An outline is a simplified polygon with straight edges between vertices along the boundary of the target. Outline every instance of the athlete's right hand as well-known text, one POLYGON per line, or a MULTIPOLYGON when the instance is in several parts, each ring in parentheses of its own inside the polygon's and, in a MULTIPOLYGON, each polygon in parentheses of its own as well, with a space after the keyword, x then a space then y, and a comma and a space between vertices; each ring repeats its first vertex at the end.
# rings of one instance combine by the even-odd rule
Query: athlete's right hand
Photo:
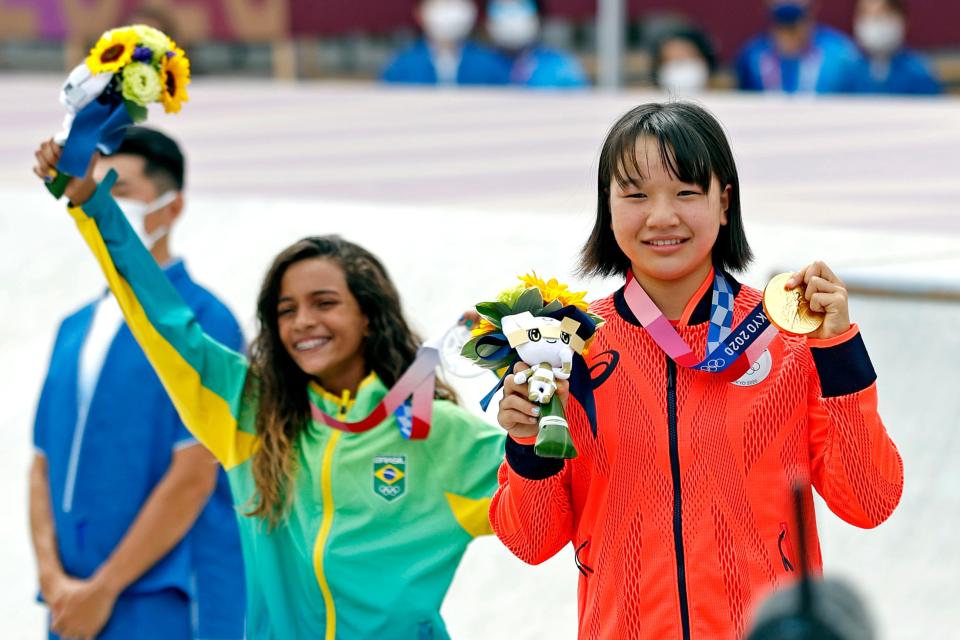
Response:
MULTIPOLYGON (((42 180, 49 180, 54 174, 62 153, 62 147, 52 139, 48 139, 40 144, 35 154, 37 164, 33 167, 33 172, 42 180)), ((81 178, 74 177, 69 182, 64 193, 73 205, 80 205, 86 202, 95 192, 97 185, 92 176, 92 172, 99 154, 94 154, 86 175, 81 178)))
MULTIPOLYGON (((537 435, 539 429, 538 425, 540 406, 528 400, 528 386, 526 382, 519 383, 515 380, 516 374, 530 368, 527 364, 521 361, 516 364, 512 374, 505 378, 503 390, 503 397, 500 401, 498 415, 498 422, 514 439, 531 437, 537 435)), ((566 407, 569 391, 569 382, 565 380, 556 380, 557 388, 556 392, 563 406, 566 407)))

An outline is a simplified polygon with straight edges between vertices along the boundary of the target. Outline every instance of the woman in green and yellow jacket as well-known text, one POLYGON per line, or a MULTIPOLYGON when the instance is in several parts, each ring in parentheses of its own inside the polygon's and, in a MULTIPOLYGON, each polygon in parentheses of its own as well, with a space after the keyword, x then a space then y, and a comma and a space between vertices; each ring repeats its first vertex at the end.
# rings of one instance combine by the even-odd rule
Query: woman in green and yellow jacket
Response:
MULTIPOLYGON (((258 300, 259 331, 247 358, 209 339, 139 240, 111 196, 112 172, 98 186, 90 174, 68 186, 69 211, 101 266, 132 331, 163 382, 187 428, 214 454, 227 471, 239 517, 248 592, 248 637, 255 639, 428 639, 449 637, 438 611, 462 555, 473 536, 490 533, 487 513, 504 447, 503 433, 456 405, 455 393, 442 382, 437 383, 429 437, 417 441, 403 436, 404 407, 367 432, 353 433, 328 427, 320 413, 348 423, 363 419, 375 408, 414 359, 420 343, 403 317, 397 292, 378 259, 360 247, 336 237, 306 238, 280 253, 266 275, 258 300)), ((59 147, 48 141, 37 151, 37 175, 46 175, 58 161, 59 147)))

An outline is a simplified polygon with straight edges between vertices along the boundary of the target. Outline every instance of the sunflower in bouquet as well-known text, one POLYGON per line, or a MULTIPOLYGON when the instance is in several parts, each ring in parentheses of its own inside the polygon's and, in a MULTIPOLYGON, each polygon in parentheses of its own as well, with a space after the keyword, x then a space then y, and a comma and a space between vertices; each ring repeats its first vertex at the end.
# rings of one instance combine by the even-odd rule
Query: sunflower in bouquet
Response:
POLYGON ((159 102, 169 114, 179 112, 182 104, 188 100, 187 87, 190 81, 190 64, 182 49, 160 30, 144 25, 133 25, 109 30, 101 36, 84 61, 71 71, 61 89, 60 100, 66 111, 62 129, 53 139, 64 148, 56 169, 47 179, 46 187, 57 199, 62 196, 71 177, 84 175, 96 151, 106 154, 112 153, 121 145, 127 126, 147 120, 147 105, 159 102))
POLYGON ((146 119, 147 114, 146 107, 152 103, 161 103, 167 113, 179 113, 182 103, 188 100, 187 87, 190 81, 190 65, 184 51, 172 40, 161 31, 145 25, 133 25, 114 29, 104 33, 93 47, 85 61, 86 68, 93 76, 103 78, 105 74, 113 74, 105 83, 104 92, 117 94, 122 97, 133 122, 140 122, 146 119))

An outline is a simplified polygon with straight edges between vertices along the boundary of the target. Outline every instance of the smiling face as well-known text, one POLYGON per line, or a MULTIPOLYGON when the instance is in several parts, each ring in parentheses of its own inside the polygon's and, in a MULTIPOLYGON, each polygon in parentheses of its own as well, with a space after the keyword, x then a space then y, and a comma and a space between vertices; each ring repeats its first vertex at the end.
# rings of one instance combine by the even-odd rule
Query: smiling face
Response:
POLYGON ((345 389, 355 389, 366 374, 366 364, 363 354, 363 343, 368 331, 369 322, 349 288, 344 271, 336 262, 325 258, 311 258, 294 263, 283 274, 277 308, 278 333, 284 348, 300 369, 314 377, 329 391, 336 393, 345 389))
POLYGON ((630 174, 631 182, 621 186, 615 178, 610 183, 611 227, 618 246, 630 260, 634 274, 644 286, 669 283, 688 278, 703 280, 711 268, 711 254, 721 226, 727 224, 726 212, 729 205, 730 186, 722 187, 713 175, 707 191, 697 184, 683 182, 665 166, 657 140, 641 136, 636 145, 636 166, 642 175, 630 174))
POLYGON ((524 362, 532 365, 547 363, 554 367, 561 367, 560 355, 564 348, 569 348, 571 340, 570 334, 560 328, 562 323, 554 318, 543 316, 534 317, 527 314, 528 318, 521 315, 503 317, 503 325, 505 332, 512 334, 516 332, 523 332, 522 343, 516 346, 517 353, 524 362))

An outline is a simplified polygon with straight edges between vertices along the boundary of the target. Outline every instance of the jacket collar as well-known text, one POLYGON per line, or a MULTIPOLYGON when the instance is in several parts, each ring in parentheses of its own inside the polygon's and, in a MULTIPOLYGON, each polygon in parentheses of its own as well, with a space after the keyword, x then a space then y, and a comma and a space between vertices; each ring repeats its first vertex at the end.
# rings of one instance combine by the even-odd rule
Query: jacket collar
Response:
POLYGON ((162 267, 165 274, 172 283, 189 277, 183 258, 173 258, 171 261, 162 267))
MULTIPOLYGON (((709 322, 711 310, 714 271, 712 269, 710 274, 689 302, 680 321, 680 325, 693 326, 709 322)), ((643 326, 627 305, 624 294, 626 284, 614 293, 614 303, 617 313, 627 322, 635 326, 643 326)), ((738 296, 742 286, 729 272, 721 271, 733 291, 734 296, 738 296)))
POLYGON ((315 381, 309 382, 307 391, 310 401, 328 415, 340 421, 360 420, 367 416, 386 394, 388 390, 376 374, 372 372, 361 381, 355 396, 346 391, 341 397, 334 394, 325 389, 315 381))

